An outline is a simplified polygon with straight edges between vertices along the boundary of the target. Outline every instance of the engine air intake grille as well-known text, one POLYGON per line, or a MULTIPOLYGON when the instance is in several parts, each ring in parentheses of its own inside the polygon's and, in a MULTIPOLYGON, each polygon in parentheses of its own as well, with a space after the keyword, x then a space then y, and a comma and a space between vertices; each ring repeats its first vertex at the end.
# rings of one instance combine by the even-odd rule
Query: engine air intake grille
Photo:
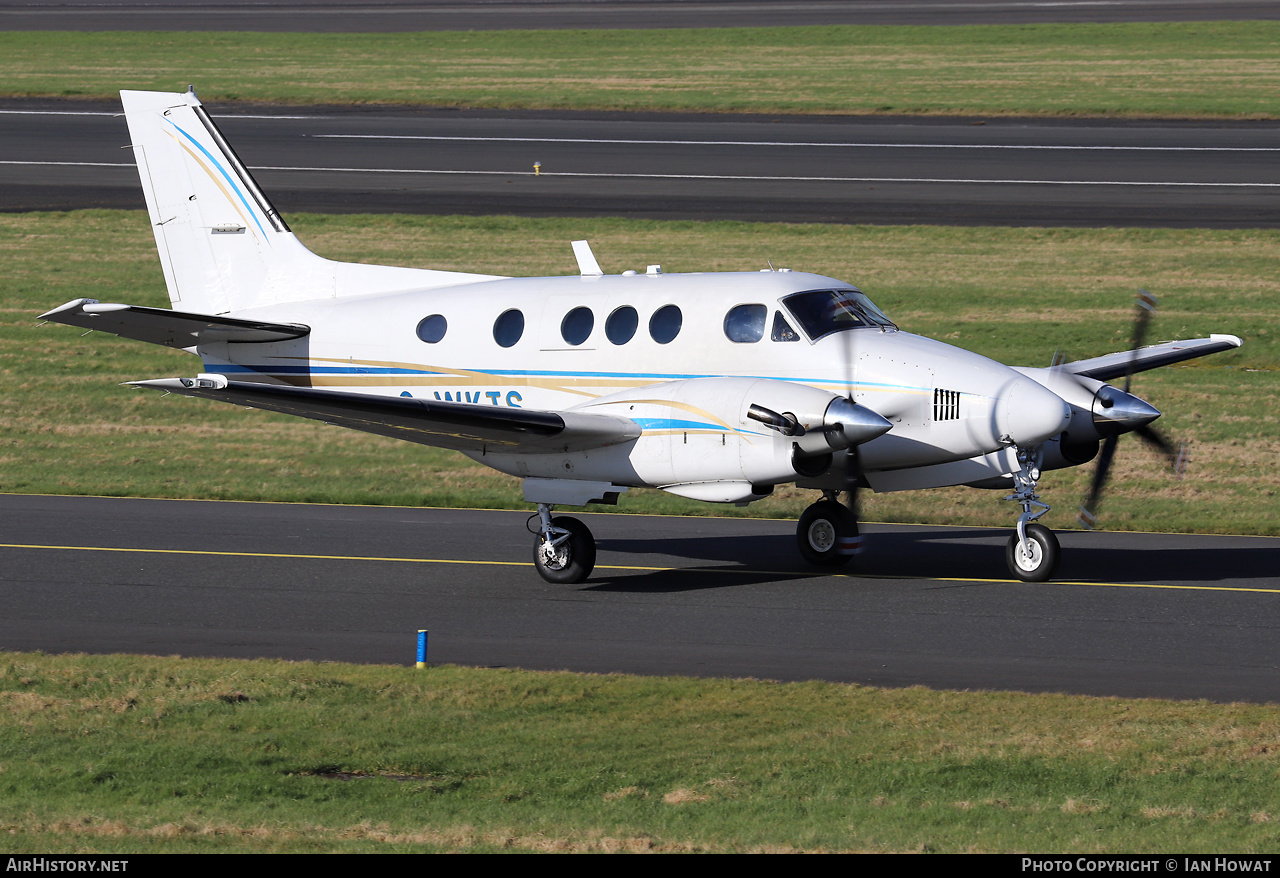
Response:
POLYGON ((960 392, 951 390, 935 389, 933 399, 933 418, 936 421, 960 419, 960 392))

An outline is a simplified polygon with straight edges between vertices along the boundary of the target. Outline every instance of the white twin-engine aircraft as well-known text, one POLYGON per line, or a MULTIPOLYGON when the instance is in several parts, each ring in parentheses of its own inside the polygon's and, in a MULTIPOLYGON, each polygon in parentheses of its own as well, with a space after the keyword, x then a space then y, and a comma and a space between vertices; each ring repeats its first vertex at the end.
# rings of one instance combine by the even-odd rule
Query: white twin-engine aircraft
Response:
POLYGON ((335 262, 315 256, 297 240, 203 109, 196 95, 123 91, 122 99, 173 310, 77 299, 44 315, 45 319, 181 349, 200 356, 204 368, 196 377, 138 381, 136 386, 220 400, 459 451, 478 462, 523 479, 524 498, 537 506, 540 524, 533 555, 538 572, 550 582, 582 582, 595 566, 595 540, 580 520, 552 516, 552 506, 613 502, 630 487, 651 487, 709 502, 747 504, 790 482, 822 493, 798 522, 798 550, 813 565, 841 565, 857 550, 856 490, 891 491, 957 485, 1005 489, 1023 510, 1006 553, 1012 575, 1029 582, 1051 578, 1061 555, 1054 533, 1034 522, 1048 510, 1035 491, 1041 471, 1086 463, 1103 447, 1092 507, 1119 434, 1135 431, 1169 451, 1147 424, 1161 413, 1126 390, 1130 374, 1241 345, 1234 335, 1167 343, 1047 368, 1011 368, 969 351, 902 331, 858 289, 840 280, 797 271, 671 274, 658 267, 606 276, 585 241, 573 242, 579 276, 518 278, 335 262), (1125 390, 1103 382, 1124 376, 1125 390))

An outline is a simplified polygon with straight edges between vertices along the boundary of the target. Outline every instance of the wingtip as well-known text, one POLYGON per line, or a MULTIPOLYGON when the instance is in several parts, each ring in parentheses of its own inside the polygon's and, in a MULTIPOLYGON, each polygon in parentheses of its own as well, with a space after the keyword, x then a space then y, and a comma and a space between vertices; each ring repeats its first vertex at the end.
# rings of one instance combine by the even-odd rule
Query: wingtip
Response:
POLYGON ((183 389, 185 386, 181 378, 169 378, 165 379, 151 379, 125 382, 120 386, 128 386, 138 388, 164 390, 183 389))
POLYGON ((1231 344, 1234 347, 1241 347, 1244 341, 1238 336, 1227 334, 1211 334, 1210 338, 1215 341, 1227 343, 1231 344))
POLYGON ((99 300, 87 298, 77 298, 40 315, 39 319, 46 320, 56 320, 57 316, 68 312, 81 310, 87 305, 94 305, 99 304, 99 300))

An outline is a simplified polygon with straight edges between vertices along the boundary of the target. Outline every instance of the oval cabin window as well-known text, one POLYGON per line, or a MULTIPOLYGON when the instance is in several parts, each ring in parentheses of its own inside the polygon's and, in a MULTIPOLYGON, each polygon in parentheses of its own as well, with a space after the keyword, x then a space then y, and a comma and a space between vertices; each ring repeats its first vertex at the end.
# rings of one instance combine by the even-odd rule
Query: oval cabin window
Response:
POLYGON ((569 344, 576 346, 585 342, 592 332, 594 325, 594 315, 590 309, 584 306, 572 309, 562 320, 561 329, 562 338, 569 344))
POLYGON ((447 331, 447 320, 443 315, 435 314, 423 319, 418 325, 416 331, 417 337, 424 342, 432 344, 437 343, 442 340, 447 331))
POLYGON ((493 332, 495 341, 501 346, 505 348, 511 347, 519 341, 523 333, 525 323, 523 315, 519 310, 511 309, 499 316, 495 322, 493 332))
POLYGON ((660 344, 667 344, 676 338, 680 331, 682 323, 682 313, 676 305, 667 305, 655 312, 650 321, 649 326, 651 337, 660 344))
POLYGON ((763 336, 768 309, 764 304, 743 304, 734 307, 727 314, 724 321, 724 333, 729 340, 736 343, 752 343, 759 342, 763 336))
POLYGON ((638 315, 636 309, 630 306, 623 306, 614 310, 606 320, 605 330, 607 339, 615 345, 622 345, 628 342, 633 338, 638 327, 638 315))

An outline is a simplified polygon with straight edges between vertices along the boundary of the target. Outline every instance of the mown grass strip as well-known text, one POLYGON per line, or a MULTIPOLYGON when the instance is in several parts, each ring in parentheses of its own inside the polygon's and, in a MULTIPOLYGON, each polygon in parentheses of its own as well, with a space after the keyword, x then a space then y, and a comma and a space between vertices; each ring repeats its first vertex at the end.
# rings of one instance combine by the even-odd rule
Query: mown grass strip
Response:
MULTIPOLYGON (((1280 311, 1275 306, 1274 279, 1280 275, 1280 231, 1098 230, 845 226, 570 219, 298 215, 289 219, 304 242, 331 258, 514 275, 575 273, 569 241, 588 237, 608 272, 660 262, 668 271, 751 270, 767 264, 801 268, 859 283, 901 326, 1013 364, 1045 365, 1058 348, 1077 359, 1126 348, 1134 290, 1144 286, 1162 297, 1151 338, 1189 338, 1227 331, 1245 337, 1244 348, 1199 362, 1136 375, 1133 389, 1165 412, 1159 424, 1169 435, 1192 442, 1192 465, 1186 478, 1173 480, 1160 458, 1134 439, 1121 443, 1103 525, 1116 530, 1280 533, 1280 481, 1273 462, 1280 457, 1280 311)), ((0 307, 0 488, 15 492, 525 509, 517 482, 448 452, 225 405, 121 388, 126 380, 192 374, 198 361, 179 352, 54 325, 36 326, 36 314, 76 297, 168 306, 153 240, 144 213, 94 211, 62 214, 0 215, 0 255, 6 267, 5 295, 0 307)), ((867 496, 864 510, 869 520, 1007 526, 1015 513, 995 492, 960 489, 867 496)), ((745 510, 696 503, 656 492, 631 491, 619 511, 796 517, 813 493, 783 488, 745 510)), ((1054 528, 1071 528, 1089 476, 1088 467, 1048 473, 1042 482, 1054 528)))
POLYGON ((291 851, 1036 851, 1041 852, 1274 851, 1280 835, 1273 781, 1280 766, 1280 716, 1273 705, 1193 703, 1054 695, 874 689, 855 685, 579 675, 439 666, 426 668, 136 657, 0 653, 0 852, 291 851))
POLYGON ((707 112, 1275 118, 1280 115, 1280 22, 1070 24, 945 27, 834 27, 589 31, 520 31, 389 34, 132 33, 0 33, 0 95, 113 99, 120 88, 181 91, 193 82, 204 99, 317 104, 380 103, 465 107, 590 109, 707 112))

